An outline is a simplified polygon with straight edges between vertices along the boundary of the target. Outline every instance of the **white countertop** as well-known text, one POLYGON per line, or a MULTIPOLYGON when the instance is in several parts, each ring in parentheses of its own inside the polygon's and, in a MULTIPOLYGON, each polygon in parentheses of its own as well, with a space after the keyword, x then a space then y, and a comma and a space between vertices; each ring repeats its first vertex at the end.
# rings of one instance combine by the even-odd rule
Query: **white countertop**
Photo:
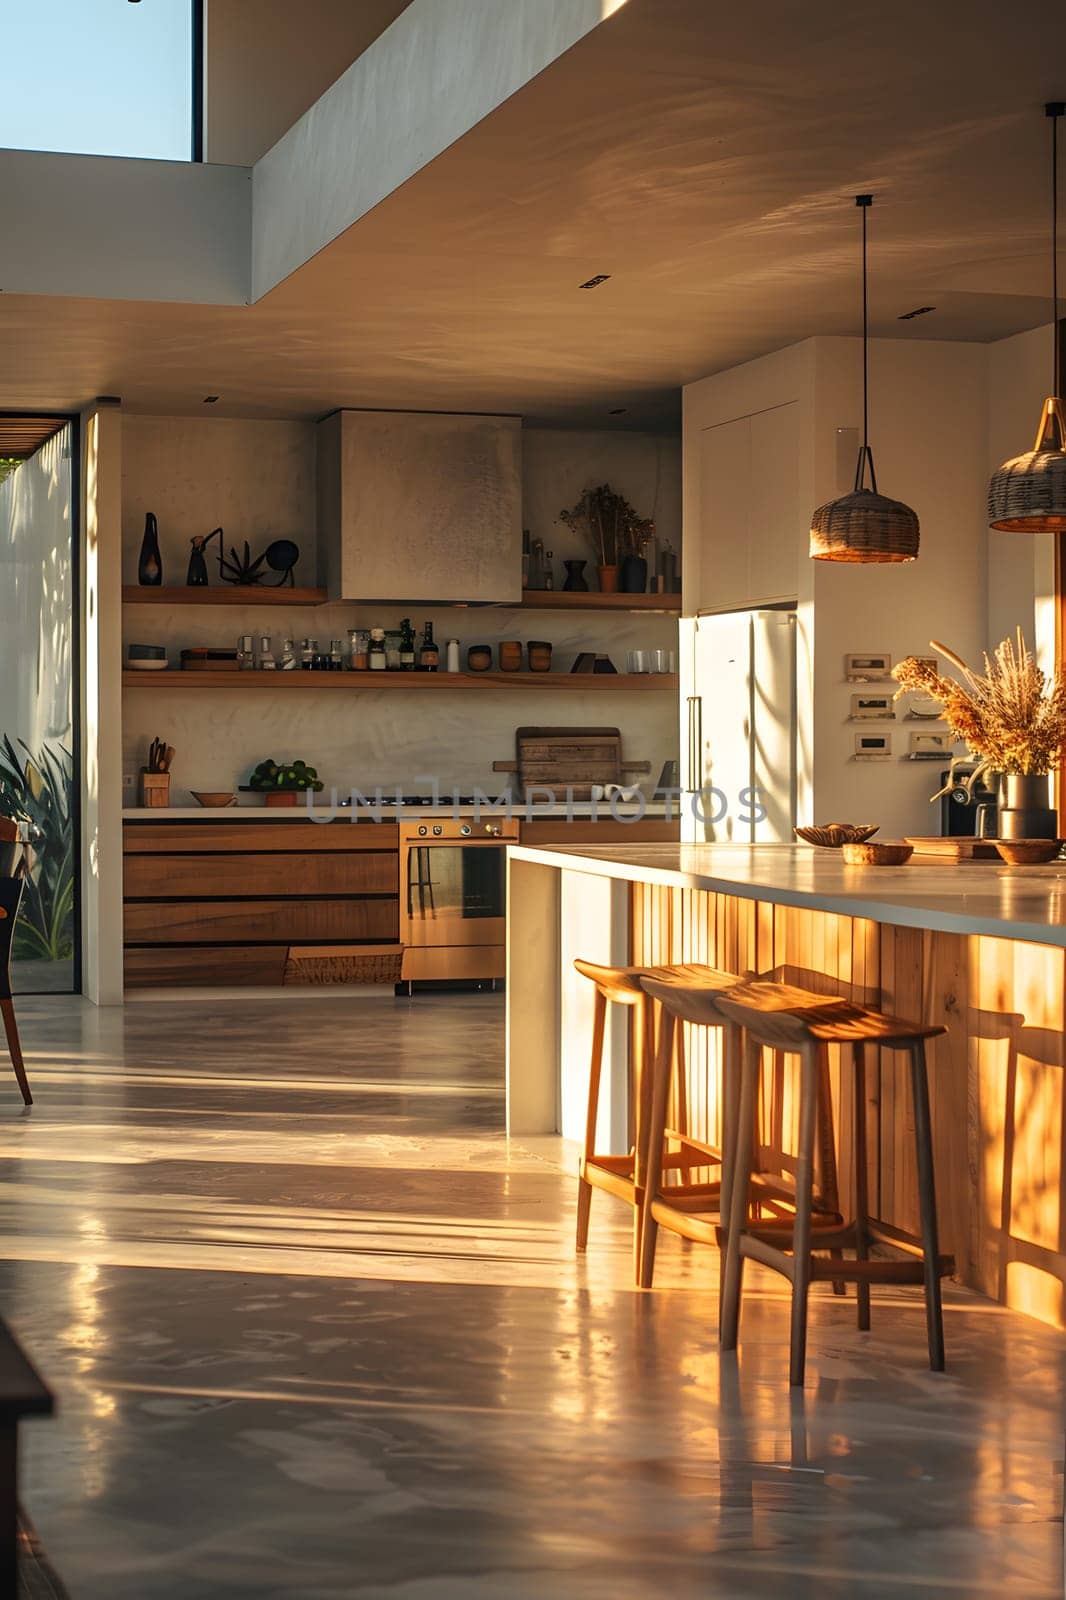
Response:
POLYGON ((958 933, 1005 937, 1066 948, 1066 860, 1038 867, 1011 867, 999 862, 946 862, 941 858, 915 856, 902 867, 848 866, 838 852, 801 845, 730 846, 663 843, 626 846, 511 846, 511 857, 567 870, 672 887, 701 889, 742 898, 856 916, 883 923, 958 933))

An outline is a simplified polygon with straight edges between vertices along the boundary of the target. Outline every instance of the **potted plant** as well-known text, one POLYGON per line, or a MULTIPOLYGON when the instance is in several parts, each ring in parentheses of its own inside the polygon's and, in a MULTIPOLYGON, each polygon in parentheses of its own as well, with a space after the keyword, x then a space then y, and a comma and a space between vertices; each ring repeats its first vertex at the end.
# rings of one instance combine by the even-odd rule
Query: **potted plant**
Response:
POLYGON ((0 857, 6 857, 9 868, 23 876, 25 887, 12 949, 16 960, 62 961, 72 957, 75 886, 74 863, 74 831, 72 822, 73 764, 71 753, 64 748, 43 746, 35 757, 20 739, 21 754, 6 735, 0 743, 0 814, 16 822, 18 837, 0 844, 0 857))
POLYGON ((263 792, 266 806, 296 806, 298 794, 310 791, 319 793, 324 787, 314 767, 309 766, 302 760, 279 764, 270 759, 260 763, 253 772, 249 781, 249 788, 254 792, 263 792))
POLYGON ((643 592, 647 582, 647 561, 641 553, 655 533, 652 519, 641 519, 630 503, 607 484, 585 489, 576 505, 559 513, 559 520, 590 544, 598 559, 597 566, 601 593, 613 593, 619 590, 619 565, 623 567, 622 592, 643 592))
POLYGON ((1019 628, 1015 640, 1004 639, 990 656, 984 654, 984 673, 974 672, 960 657, 936 640, 930 646, 960 671, 963 682, 940 675, 933 660, 907 657, 892 672, 901 687, 897 694, 916 689, 938 701, 953 737, 964 741, 977 764, 964 783, 970 790, 979 777, 998 773, 1004 780, 999 833, 1005 839, 1057 837, 1057 818, 1049 803, 1048 775, 1066 756, 1066 673, 1046 674, 1038 666, 1019 628))

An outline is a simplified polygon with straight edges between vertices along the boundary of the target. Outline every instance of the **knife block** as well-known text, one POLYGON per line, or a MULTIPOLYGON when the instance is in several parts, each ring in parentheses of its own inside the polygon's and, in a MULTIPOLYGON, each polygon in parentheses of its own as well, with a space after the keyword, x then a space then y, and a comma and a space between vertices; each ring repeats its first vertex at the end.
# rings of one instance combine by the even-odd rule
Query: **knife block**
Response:
POLYGON ((141 781, 141 803, 144 808, 164 808, 169 806, 170 790, 170 772, 151 772, 143 768, 140 775, 141 781))

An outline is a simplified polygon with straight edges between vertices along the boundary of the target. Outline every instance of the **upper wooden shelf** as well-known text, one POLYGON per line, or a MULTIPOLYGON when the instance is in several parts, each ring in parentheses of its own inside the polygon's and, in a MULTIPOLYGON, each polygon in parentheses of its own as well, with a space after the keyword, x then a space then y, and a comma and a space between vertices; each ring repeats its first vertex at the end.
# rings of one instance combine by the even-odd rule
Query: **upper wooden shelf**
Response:
POLYGON ((681 609, 681 595, 642 593, 631 594, 553 590, 524 590, 521 604, 524 609, 593 610, 632 612, 652 612, 679 614, 681 609))
MULTIPOLYGON (((325 588, 310 587, 296 588, 222 585, 202 587, 143 587, 136 585, 122 586, 123 604, 206 606, 318 606, 328 603, 329 597, 325 588)), ((514 608, 534 610, 639 612, 678 615, 681 609, 681 597, 677 595, 525 590, 514 608)), ((390 605, 451 606, 457 602, 394 600, 390 605)), ((508 609, 509 602, 499 602, 498 609, 508 609)), ((367 601, 366 605, 381 605, 387 602, 367 601)), ((354 604, 358 602, 336 602, 340 604, 354 604)))
POLYGON ((316 606, 326 603, 328 597, 325 588, 273 587, 221 585, 198 587, 145 587, 134 585, 122 587, 123 604, 267 606, 316 606))
POLYGON ((123 672, 123 687, 141 689, 229 689, 239 691, 272 690, 286 692, 303 690, 356 691, 378 688, 400 688, 414 691, 515 690, 587 692, 676 690, 679 678, 674 674, 577 674, 558 672, 417 673, 388 671, 333 672, 325 671, 205 671, 173 669, 152 672, 126 668, 123 672))

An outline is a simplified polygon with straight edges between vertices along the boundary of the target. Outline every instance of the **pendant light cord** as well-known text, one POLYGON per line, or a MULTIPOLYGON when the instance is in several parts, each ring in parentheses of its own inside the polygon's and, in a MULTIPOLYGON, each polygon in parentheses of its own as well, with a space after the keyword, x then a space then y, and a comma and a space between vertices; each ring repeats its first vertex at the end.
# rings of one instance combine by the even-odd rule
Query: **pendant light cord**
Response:
POLYGON ((855 203, 861 209, 862 221, 862 370, 863 396, 863 438, 859 458, 859 467, 855 489, 864 486, 867 467, 869 468, 872 489, 876 494, 876 481, 868 438, 868 285, 867 262, 867 210, 872 204, 872 196, 868 194, 855 196, 855 203))
POLYGON ((1052 315, 1053 341, 1053 383, 1052 394, 1057 397, 1061 396, 1060 380, 1061 376, 1061 360, 1059 328, 1058 295, 1058 123, 1062 110, 1061 103, 1052 103, 1046 109, 1052 123, 1052 315))

